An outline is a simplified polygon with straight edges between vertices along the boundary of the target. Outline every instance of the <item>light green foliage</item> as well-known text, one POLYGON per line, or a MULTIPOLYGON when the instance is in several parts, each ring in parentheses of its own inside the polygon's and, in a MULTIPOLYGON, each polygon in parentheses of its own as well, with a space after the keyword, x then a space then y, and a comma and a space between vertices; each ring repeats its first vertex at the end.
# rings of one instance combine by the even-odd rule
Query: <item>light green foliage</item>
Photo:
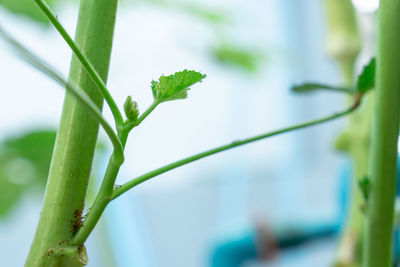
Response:
POLYGON ((14 137, 6 140, 1 144, 0 153, 0 217, 6 216, 15 206, 26 191, 35 188, 43 189, 47 178, 51 157, 56 135, 55 131, 51 130, 39 130, 30 132, 18 137, 14 137))
POLYGON ((367 92, 374 88, 375 84, 375 66, 376 62, 375 58, 372 58, 369 63, 365 66, 360 74, 357 79, 357 83, 354 88, 333 86, 319 83, 306 83, 299 85, 292 86, 291 91, 298 93, 307 93, 316 91, 321 90, 326 90, 342 92, 354 94, 355 93, 360 93, 362 94, 367 92))
POLYGON ((187 2, 178 2, 175 4, 176 8, 177 8, 189 13, 189 14, 197 17, 206 21, 213 23, 225 23, 229 21, 228 15, 226 13, 219 10, 215 10, 200 5, 187 2))
POLYGON ((136 122, 138 118, 139 114, 139 111, 138 106, 136 101, 133 101, 131 96, 128 96, 124 104, 124 109, 126 116, 130 122, 136 122))
POLYGON ((192 1, 170 0, 128 0, 131 2, 138 3, 142 4, 142 3, 155 5, 167 8, 171 8, 188 13, 190 15, 193 17, 196 17, 207 22, 214 23, 225 23, 230 21, 228 14, 225 10, 221 10, 211 7, 206 6, 208 5, 203 4, 199 4, 192 1))
POLYGON ((357 91, 361 93, 365 93, 374 88, 375 84, 375 70, 376 62, 375 58, 372 58, 368 64, 366 65, 361 73, 358 78, 357 85, 357 91))
POLYGON ((185 70, 171 75, 166 76, 162 75, 158 81, 152 81, 151 84, 154 100, 159 103, 174 100, 181 99, 185 99, 187 96, 187 91, 191 88, 188 88, 198 82, 200 82, 207 76, 202 73, 191 70, 185 70))
POLYGON ((293 86, 291 90, 294 92, 299 93, 308 93, 321 90, 340 91, 348 93, 353 93, 353 91, 351 88, 339 87, 332 86, 324 84, 316 83, 303 83, 305 84, 297 85, 293 86))
MULTIPOLYGON (((32 0, 0 0, 0 6, 1 6, 5 8, 9 11, 16 14, 22 15, 34 20, 34 21, 49 25, 49 21, 48 20, 43 14, 41 11, 32 0)), ((55 5, 53 4, 59 3, 67 0, 48 0, 45 2, 51 6, 51 7, 55 5)))
POLYGON ((258 53, 253 50, 238 47, 232 44, 224 44, 212 50, 213 56, 221 63, 228 65, 234 66, 250 72, 255 72, 258 68, 262 60, 262 56, 258 53))

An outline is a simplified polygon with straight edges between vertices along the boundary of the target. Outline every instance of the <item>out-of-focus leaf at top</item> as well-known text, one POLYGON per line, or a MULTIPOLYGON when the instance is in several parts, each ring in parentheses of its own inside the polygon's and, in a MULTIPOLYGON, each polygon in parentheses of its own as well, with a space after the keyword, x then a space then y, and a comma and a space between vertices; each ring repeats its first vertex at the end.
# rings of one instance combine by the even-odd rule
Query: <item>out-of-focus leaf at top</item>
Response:
POLYGON ((303 83, 305 84, 298 85, 294 85, 291 90, 296 93, 308 93, 316 91, 324 90, 342 92, 351 94, 355 92, 354 89, 346 87, 340 87, 334 86, 318 83, 303 83))
POLYGON ((176 2, 175 7, 180 9, 193 15, 201 19, 203 19, 209 22, 218 23, 222 23, 229 22, 230 20, 228 16, 224 13, 221 11, 215 10, 201 6, 187 3, 177 3, 176 2))
POLYGON ((253 50, 248 49, 244 48, 240 48, 233 45, 228 45, 224 44, 212 50, 212 54, 215 58, 215 59, 224 64, 234 66, 250 72, 256 72, 258 69, 264 57, 259 53, 253 50))
MULTIPOLYGON (((49 22, 47 18, 42 14, 42 12, 32 0, 0 0, 0 6, 4 7, 5 8, 9 11, 16 14, 25 16, 38 22, 45 24, 49 24, 49 22)), ((51 7, 55 6, 54 5, 54 4, 59 3, 63 1, 68 1, 66 0, 46 0, 46 3, 51 7)))
POLYGON ((198 18, 209 22, 216 23, 225 23, 230 21, 230 18, 227 12, 222 11, 222 10, 211 7, 207 7, 207 6, 180 0, 130 0, 131 2, 138 3, 144 3, 156 5, 169 8, 174 8, 190 14, 198 18))
POLYGON ((8 214, 18 202, 24 193, 30 189, 39 187, 43 190, 46 181, 56 135, 56 132, 51 130, 41 130, 28 133, 21 136, 7 139, 0 146, 0 218, 8 214))

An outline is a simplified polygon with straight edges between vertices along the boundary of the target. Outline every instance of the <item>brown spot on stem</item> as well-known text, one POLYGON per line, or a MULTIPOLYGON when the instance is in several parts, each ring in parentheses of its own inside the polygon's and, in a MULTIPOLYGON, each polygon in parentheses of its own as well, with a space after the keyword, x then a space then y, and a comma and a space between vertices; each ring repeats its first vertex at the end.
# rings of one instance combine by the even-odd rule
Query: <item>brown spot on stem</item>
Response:
POLYGON ((81 228, 83 224, 83 219, 82 215, 83 209, 83 205, 82 208, 74 211, 73 218, 71 221, 72 232, 75 233, 79 230, 80 226, 81 228))
POLYGON ((50 256, 52 253, 53 255, 54 249, 51 248, 47 253, 47 256, 50 256))

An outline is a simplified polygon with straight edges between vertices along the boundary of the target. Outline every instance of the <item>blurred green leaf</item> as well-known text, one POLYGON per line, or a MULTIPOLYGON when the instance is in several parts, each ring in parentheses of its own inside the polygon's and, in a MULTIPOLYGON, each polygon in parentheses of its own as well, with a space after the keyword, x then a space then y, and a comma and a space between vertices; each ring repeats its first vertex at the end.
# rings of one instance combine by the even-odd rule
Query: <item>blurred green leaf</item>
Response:
POLYGON ((182 3, 176 2, 175 6, 185 12, 187 12, 194 16, 195 16, 206 21, 216 23, 224 23, 229 21, 228 15, 220 11, 205 7, 198 5, 186 3, 182 3))
POLYGON ((326 90, 343 92, 352 94, 357 93, 365 93, 374 88, 375 84, 375 75, 376 61, 373 57, 368 64, 364 67, 361 73, 358 77, 356 88, 346 87, 340 87, 323 84, 317 83, 305 83, 300 85, 296 85, 292 87, 292 91, 299 93, 307 93, 316 91, 321 90, 326 90))
POLYGON ((358 184, 359 187, 361 191, 365 201, 368 201, 371 185, 371 183, 369 177, 366 175, 365 174, 362 178, 357 180, 358 184))
POLYGON ((0 217, 6 216, 18 202, 26 191, 36 187, 44 188, 47 178, 52 153, 56 135, 56 132, 51 130, 41 130, 28 133, 18 137, 13 137, 6 140, 0 145, 0 217))
POLYGON ((358 77, 357 86, 357 91, 361 93, 365 93, 374 88, 375 84, 375 74, 376 62, 375 58, 372 58, 368 64, 364 67, 361 73, 358 77))
POLYGON ((237 47, 233 45, 228 45, 224 44, 212 50, 213 56, 221 63, 233 66, 238 67, 247 71, 252 72, 256 72, 262 60, 262 56, 258 53, 253 50, 237 47))
MULTIPOLYGON (((42 12, 32 0, 0 0, 0 6, 2 6, 8 10, 9 11, 16 14, 25 16, 37 22, 39 22, 45 24, 49 24, 49 22, 47 18, 42 14, 42 12)), ((55 6, 54 5, 54 4, 59 3, 63 1, 69 1, 67 0, 46 0, 46 3, 51 7, 55 6)))
MULTIPOLYGON (((0 143, 0 218, 7 216, 12 209, 16 206, 23 195, 32 189, 40 189, 39 192, 43 192, 46 183, 50 165, 52 153, 56 137, 56 131, 52 130, 34 130, 15 137, 11 137, 0 143)), ((96 143, 96 153, 95 160, 101 152, 104 154, 107 149, 105 143, 100 140, 96 143)))
POLYGON ((21 186, 13 183, 4 177, 3 170, 3 164, 0 164, 0 218, 5 217, 12 209, 18 202, 21 197, 24 188, 21 186))
POLYGON ((316 91, 323 90, 336 91, 348 93, 354 93, 354 90, 351 88, 341 87, 337 87, 324 84, 316 83, 304 83, 304 84, 292 86, 291 90, 296 93, 310 93, 316 91))
POLYGON ((201 4, 178 0, 130 0, 130 2, 137 3, 143 3, 157 5, 162 7, 171 8, 188 13, 189 14, 203 20, 214 23, 225 23, 230 21, 228 14, 228 12, 201 4))
POLYGON ((53 149, 56 136, 56 132, 52 130, 41 130, 28 133, 22 136, 4 141, 3 146, 4 151, 10 156, 22 158, 27 160, 31 162, 35 167, 38 176, 44 181, 46 181, 47 176, 49 168, 53 149))

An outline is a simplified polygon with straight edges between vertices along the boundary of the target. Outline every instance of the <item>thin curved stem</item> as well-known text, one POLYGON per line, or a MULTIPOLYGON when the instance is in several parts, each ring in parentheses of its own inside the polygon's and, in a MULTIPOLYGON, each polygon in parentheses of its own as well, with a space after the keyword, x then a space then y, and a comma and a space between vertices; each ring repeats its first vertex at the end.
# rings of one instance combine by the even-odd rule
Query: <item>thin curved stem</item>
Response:
POLYGON ((158 101, 154 101, 152 105, 139 117, 134 126, 135 127, 141 124, 144 119, 157 107, 159 103, 158 101))
POLYGON ((176 168, 190 163, 214 154, 221 152, 243 145, 264 139, 270 137, 289 132, 318 124, 342 117, 350 113, 356 109, 360 104, 361 99, 361 95, 356 95, 355 101, 353 105, 345 111, 338 113, 319 119, 303 123, 271 132, 266 133, 241 140, 235 141, 225 145, 208 150, 172 163, 147 173, 136 178, 130 181, 115 189, 112 195, 112 200, 134 187, 154 177, 176 168))
POLYGON ((72 83, 67 81, 52 67, 30 51, 17 41, 8 34, 0 27, 0 36, 14 49, 15 49, 19 56, 28 63, 64 87, 70 92, 74 94, 88 109, 92 114, 99 122, 109 137, 113 145, 116 155, 117 161, 122 163, 124 159, 123 147, 117 135, 107 121, 102 115, 101 112, 86 93, 82 90, 72 83))
POLYGON ((90 76, 99 89, 110 108, 114 118, 117 126, 123 124, 123 118, 121 113, 117 105, 111 95, 104 82, 93 66, 86 57, 80 50, 74 40, 70 36, 65 29, 58 20, 55 14, 51 10, 49 6, 42 0, 33 0, 38 6, 46 16, 63 38, 70 47, 73 52, 88 72, 90 76))
MULTIPOLYGON (((128 182, 117 189, 113 189, 120 166, 121 165, 115 162, 113 156, 110 159, 104 179, 99 191, 89 213, 87 215, 82 227, 78 230, 71 243, 78 246, 83 244, 93 230, 109 202, 116 198, 125 192, 139 184, 152 178, 168 171, 208 156, 239 146, 287 132, 325 122, 347 115, 359 106, 361 99, 361 95, 357 94, 355 100, 354 105, 342 112, 338 113, 316 120, 300 124, 294 126, 248 138, 243 140, 235 141, 229 144, 212 149, 186 158, 157 169, 141 176, 128 182)), ((153 109, 158 105, 155 103, 147 109, 147 110, 142 116, 140 122, 149 115, 153 109)), ((121 132, 126 134, 130 131, 126 129, 121 132)))

